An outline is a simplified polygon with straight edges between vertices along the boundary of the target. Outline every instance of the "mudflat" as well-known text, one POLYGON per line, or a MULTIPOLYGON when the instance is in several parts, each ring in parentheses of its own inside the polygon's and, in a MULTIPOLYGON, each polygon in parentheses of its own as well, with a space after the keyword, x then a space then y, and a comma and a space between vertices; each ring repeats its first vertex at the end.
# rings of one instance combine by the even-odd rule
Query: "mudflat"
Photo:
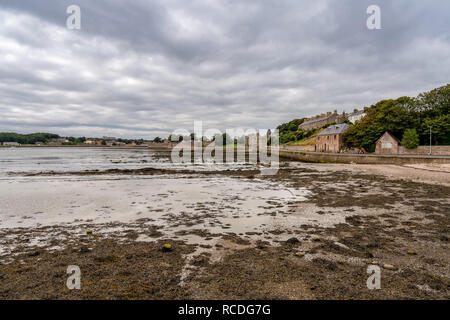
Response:
POLYGON ((446 299, 450 298, 450 215, 450 188, 445 173, 441 173, 442 183, 433 183, 434 171, 412 168, 420 177, 403 174, 404 170, 343 165, 282 162, 276 176, 260 176, 257 166, 220 170, 181 170, 146 168, 69 171, 22 172, 0 181, 1 194, 0 237, 0 299, 446 299), (366 286, 368 265, 378 265, 381 269, 381 290, 369 290, 366 286), (81 290, 69 290, 66 285, 68 265, 78 265, 81 271, 81 290), (163 250, 163 244, 172 244, 172 250, 163 250))

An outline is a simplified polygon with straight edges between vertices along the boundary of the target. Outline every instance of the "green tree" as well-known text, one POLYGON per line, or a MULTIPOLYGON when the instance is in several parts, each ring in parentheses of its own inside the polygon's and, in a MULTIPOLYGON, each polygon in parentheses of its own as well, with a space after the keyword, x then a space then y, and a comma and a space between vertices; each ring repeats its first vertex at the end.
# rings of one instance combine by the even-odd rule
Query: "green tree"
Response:
POLYGON ((412 110, 420 120, 420 125, 417 130, 421 144, 429 144, 429 137, 430 125, 432 128, 432 143, 439 145, 450 145, 450 85, 448 85, 420 94, 417 98, 413 110, 412 110))
POLYGON ((409 149, 413 149, 418 147, 419 145, 419 137, 416 131, 416 129, 406 129, 403 135, 402 142, 401 142, 403 146, 409 149))
POLYGON ((298 124, 294 123, 296 122, 291 122, 289 125, 288 130, 292 132, 294 132, 298 130, 298 124))
POLYGON ((290 142, 297 141, 296 137, 297 136, 291 133, 287 133, 282 135, 281 135, 279 140, 281 144, 282 144, 290 142))
POLYGON ((277 127, 280 136, 287 133, 292 132, 297 132, 295 131, 299 130, 299 125, 303 123, 305 120, 305 118, 301 118, 303 119, 295 119, 287 123, 282 124, 277 127))

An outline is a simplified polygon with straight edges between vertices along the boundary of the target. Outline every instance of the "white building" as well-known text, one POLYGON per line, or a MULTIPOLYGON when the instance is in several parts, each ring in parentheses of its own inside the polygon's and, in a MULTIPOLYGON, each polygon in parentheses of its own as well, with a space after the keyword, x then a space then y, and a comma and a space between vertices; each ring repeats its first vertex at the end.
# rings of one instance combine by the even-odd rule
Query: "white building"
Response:
POLYGON ((354 109, 354 112, 347 115, 347 119, 354 124, 358 121, 359 121, 366 115, 363 109, 359 111, 358 109, 354 109))

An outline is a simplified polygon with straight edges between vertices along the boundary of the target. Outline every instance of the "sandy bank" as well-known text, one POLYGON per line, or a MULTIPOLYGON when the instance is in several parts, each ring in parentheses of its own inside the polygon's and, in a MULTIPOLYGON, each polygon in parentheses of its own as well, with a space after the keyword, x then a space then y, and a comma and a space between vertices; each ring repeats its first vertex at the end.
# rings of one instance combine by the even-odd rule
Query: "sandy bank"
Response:
POLYGON ((377 165, 355 164, 312 164, 310 165, 316 169, 320 168, 333 171, 342 170, 348 170, 355 173, 378 175, 386 177, 390 179, 403 179, 415 182, 429 183, 450 186, 450 164, 421 164, 398 166, 400 165, 377 165))

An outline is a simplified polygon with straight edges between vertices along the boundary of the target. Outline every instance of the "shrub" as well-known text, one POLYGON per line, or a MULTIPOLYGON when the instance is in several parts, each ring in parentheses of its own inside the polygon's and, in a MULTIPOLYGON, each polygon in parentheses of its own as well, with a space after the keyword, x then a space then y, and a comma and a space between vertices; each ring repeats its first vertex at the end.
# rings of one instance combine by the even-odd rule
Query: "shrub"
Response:
POLYGON ((409 149, 413 149, 418 147, 419 143, 419 137, 416 131, 416 129, 406 129, 403 135, 402 142, 402 144, 403 146, 409 149))

